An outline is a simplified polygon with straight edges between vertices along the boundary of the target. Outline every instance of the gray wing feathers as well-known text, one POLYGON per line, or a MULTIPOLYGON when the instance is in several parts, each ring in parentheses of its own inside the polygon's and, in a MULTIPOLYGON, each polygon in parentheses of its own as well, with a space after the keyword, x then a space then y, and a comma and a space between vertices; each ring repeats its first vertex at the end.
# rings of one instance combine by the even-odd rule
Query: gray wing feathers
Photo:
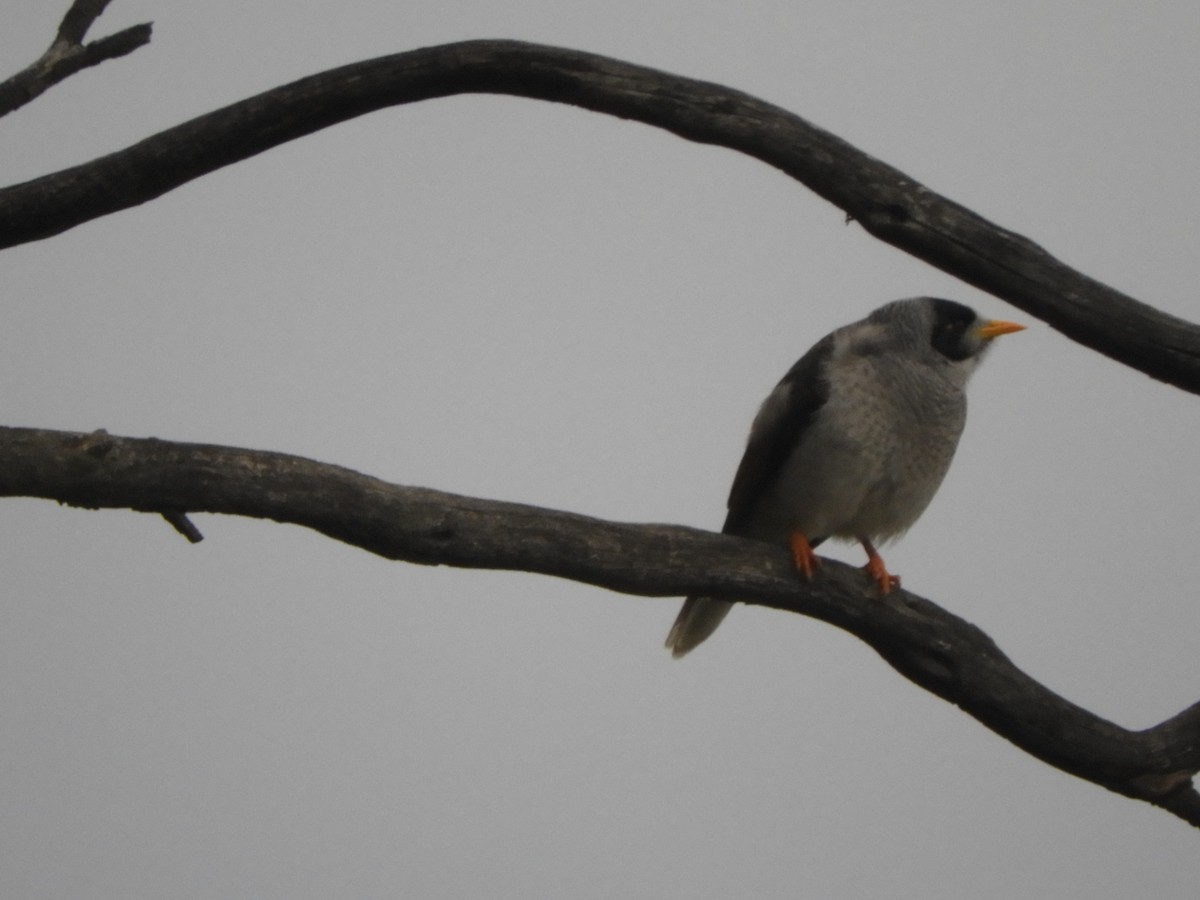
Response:
POLYGON ((728 511, 723 533, 741 534, 758 500, 774 481, 788 457, 800 441, 818 411, 828 398, 829 391, 824 372, 834 347, 834 337, 832 333, 814 345, 789 371, 763 403, 752 425, 746 449, 734 479, 728 501, 728 511))
MULTIPOLYGON (((834 346, 833 335, 829 335, 812 347, 789 371, 763 403, 753 423, 747 445, 731 489, 723 532, 729 534, 742 534, 746 530, 758 499, 771 487, 781 468, 828 396, 828 386, 822 374, 834 346)), ((704 597, 688 597, 667 636, 666 645, 677 659, 710 637, 732 607, 733 601, 704 597)))

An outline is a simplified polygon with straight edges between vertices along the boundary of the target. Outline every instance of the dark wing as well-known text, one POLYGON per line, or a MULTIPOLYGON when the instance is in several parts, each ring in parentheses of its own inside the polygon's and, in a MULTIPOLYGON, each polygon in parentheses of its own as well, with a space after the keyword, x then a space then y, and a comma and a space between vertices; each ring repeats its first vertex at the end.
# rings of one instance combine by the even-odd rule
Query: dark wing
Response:
POLYGON ((787 458, 829 396, 829 386, 824 374, 834 346, 834 335, 830 334, 813 346, 788 372, 764 402, 752 425, 747 446, 734 480, 728 500, 728 512, 723 531, 730 534, 740 534, 758 499, 773 483, 787 458))

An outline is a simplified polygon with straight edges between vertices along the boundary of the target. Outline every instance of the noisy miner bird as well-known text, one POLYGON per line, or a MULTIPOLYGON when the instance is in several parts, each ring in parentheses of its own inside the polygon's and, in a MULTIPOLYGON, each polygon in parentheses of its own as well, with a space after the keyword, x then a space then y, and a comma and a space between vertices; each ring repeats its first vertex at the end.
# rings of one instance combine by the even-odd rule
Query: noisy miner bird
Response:
MULTIPOLYGON (((965 384, 995 337, 1025 328, 1011 322, 983 319, 963 303, 919 296, 887 303, 860 321, 841 327, 820 340, 797 362, 764 401, 752 425, 746 449, 732 486, 723 533, 790 545, 797 571, 810 579, 819 562, 812 550, 829 537, 859 541, 868 555, 866 570, 882 595, 899 586, 899 577, 889 573, 875 545, 903 534, 925 510, 947 472, 966 419, 965 384)), ((734 601, 698 596, 687 598, 665 642, 677 659, 712 635, 734 601)))

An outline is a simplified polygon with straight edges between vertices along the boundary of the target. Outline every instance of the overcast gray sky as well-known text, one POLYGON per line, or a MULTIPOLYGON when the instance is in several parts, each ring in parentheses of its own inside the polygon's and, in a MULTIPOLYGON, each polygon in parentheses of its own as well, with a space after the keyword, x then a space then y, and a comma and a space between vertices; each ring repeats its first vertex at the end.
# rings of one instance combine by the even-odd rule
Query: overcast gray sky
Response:
MULTIPOLYGON (((838 211, 763 164, 633 123, 523 99, 465 96, 376 113, 206 177, 149 204, 3 254, 0 422, 230 444, 303 454, 395 481, 615 518, 717 528, 751 417, 763 396, 813 340, 889 299, 929 292, 1032 326, 996 347, 972 385, 970 421, 953 470, 924 519, 886 555, 907 586, 983 627, 1027 672, 1074 701, 1131 728, 1151 726, 1200 698, 1196 451, 1200 401, 1081 349, 1027 316, 869 238, 838 211)), ((1195 898, 1200 871, 1198 834, 1172 817, 1050 769, 904 680, 859 642, 819 622, 739 607, 711 641, 680 663, 661 648, 678 601, 626 597, 548 578, 392 564, 293 527, 198 515, 206 541, 193 548, 155 517, 7 500, 0 505, 4 583, 0 658, 0 896, 30 898, 616 897, 1195 898)), ((795 111, 1114 286, 1181 317, 1200 319, 1197 77, 1200 7, 1191 0, 1120 2, 549 2, 335 2, 115 0, 93 35, 153 19, 152 45, 75 77, 0 123, 3 181, 10 184, 95 157, 216 107, 336 64, 467 37, 511 37, 575 47, 733 86, 795 111)), ((0 60, 9 74, 42 53, 68 1, 9 4, 0 29, 0 60)))

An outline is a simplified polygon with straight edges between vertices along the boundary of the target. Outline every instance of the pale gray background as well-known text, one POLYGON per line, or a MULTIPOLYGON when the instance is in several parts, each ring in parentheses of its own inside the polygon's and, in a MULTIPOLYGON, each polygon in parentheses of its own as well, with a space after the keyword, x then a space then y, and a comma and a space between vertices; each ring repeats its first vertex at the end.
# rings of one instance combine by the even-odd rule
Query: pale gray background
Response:
MULTIPOLYGON (((1196 448, 1200 401, 1079 348, 1037 322, 844 225, 842 214, 762 163, 615 119, 527 100, 466 96, 386 111, 302 140, 51 240, 6 251, 0 263, 0 422, 223 443, 306 454, 395 481, 624 519, 717 527, 749 421, 760 399, 812 340, 891 298, 922 293, 951 296, 1032 327, 1000 342, 973 385, 971 420, 954 469, 927 515, 887 556, 906 584, 983 627, 1028 672, 1075 701, 1132 728, 1152 725, 1200 698, 1196 448)), ((710 645, 678 664, 660 648, 677 601, 630 598, 548 578, 394 565, 294 527, 198 515, 206 542, 192 548, 156 517, 0 502, 4 583, 0 675, 0 896, 18 898, 626 897, 1195 898, 1200 835, 1170 816, 1054 771, 903 680, 860 643, 820 623, 761 609, 737 609, 710 645)), ((221 105, 333 65, 459 38, 508 37, 561 44, 728 84, 798 112, 1118 288, 1176 314, 1197 320, 1200 7, 1193 0, 1120 2, 469 2, 116 0, 95 34, 153 19, 153 44, 74 78, 0 124, 2 179, 8 184, 92 158, 221 105)), ((0 61, 12 73, 44 50, 67 3, 19 0, 3 12, 0 61)))

